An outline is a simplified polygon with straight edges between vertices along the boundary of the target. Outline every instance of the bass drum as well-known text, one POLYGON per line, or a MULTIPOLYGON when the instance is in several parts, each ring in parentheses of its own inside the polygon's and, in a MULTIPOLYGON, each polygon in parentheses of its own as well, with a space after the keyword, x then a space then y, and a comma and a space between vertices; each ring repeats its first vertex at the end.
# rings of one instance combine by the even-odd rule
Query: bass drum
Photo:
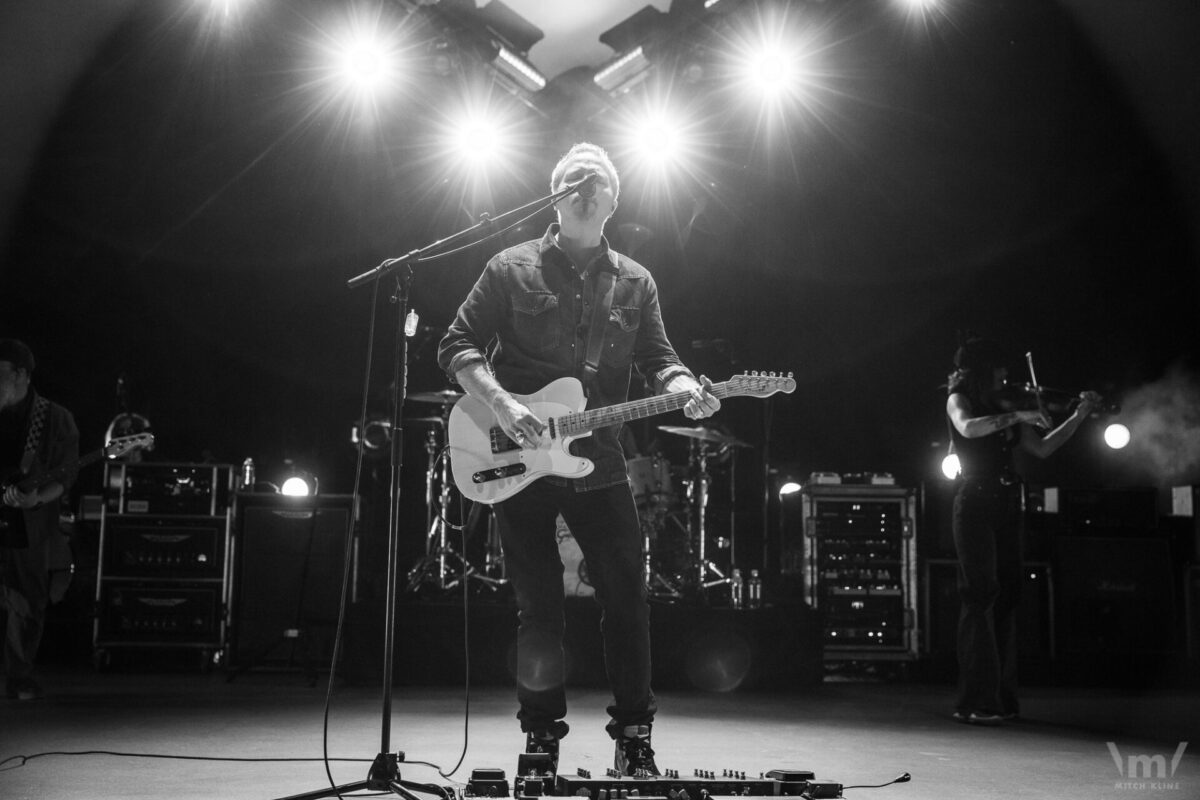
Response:
POLYGON ((651 508, 669 508, 676 502, 677 496, 672 479, 670 462, 659 456, 645 456, 627 460, 627 472, 635 502, 641 511, 651 508))

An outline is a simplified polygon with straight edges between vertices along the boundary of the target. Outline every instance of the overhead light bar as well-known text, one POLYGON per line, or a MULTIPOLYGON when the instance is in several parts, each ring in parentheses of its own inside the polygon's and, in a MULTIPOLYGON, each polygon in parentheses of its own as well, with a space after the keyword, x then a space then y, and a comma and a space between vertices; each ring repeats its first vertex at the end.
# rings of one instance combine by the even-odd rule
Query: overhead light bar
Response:
POLYGON ((620 89, 628 89, 647 76, 651 65, 645 54, 643 47, 639 45, 634 49, 626 53, 601 69, 594 75, 593 80, 597 86, 607 92, 614 92, 620 89))
POLYGON ((494 43, 498 49, 498 53, 492 65, 496 70, 510 79, 520 88, 530 93, 535 93, 544 89, 547 83, 546 79, 533 65, 516 53, 500 43, 494 43))

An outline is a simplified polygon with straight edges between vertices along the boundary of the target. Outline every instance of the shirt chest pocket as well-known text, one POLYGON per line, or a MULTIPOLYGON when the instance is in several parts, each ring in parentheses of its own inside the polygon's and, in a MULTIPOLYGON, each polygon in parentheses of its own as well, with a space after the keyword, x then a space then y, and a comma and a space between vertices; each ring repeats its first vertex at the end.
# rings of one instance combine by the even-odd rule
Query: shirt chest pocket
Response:
POLYGON ((530 291, 514 295, 513 302, 514 316, 513 323, 516 336, 522 347, 540 353, 552 350, 559 345, 561 333, 558 317, 559 299, 553 292, 530 291))
POLYGON ((602 354, 602 360, 607 363, 619 366, 626 364, 631 358, 640 325, 640 308, 614 305, 611 310, 606 332, 605 343, 602 354))

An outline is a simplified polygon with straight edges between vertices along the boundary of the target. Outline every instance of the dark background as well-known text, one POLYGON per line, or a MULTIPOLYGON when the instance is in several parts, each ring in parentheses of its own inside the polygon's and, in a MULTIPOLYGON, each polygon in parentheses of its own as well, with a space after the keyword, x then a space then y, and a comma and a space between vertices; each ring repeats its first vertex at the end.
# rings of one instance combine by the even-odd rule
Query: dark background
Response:
MULTIPOLYGON (((345 281, 381 262, 544 193, 552 161, 573 141, 586 138, 613 147, 624 184, 610 236, 655 271, 670 336, 688 365, 719 380, 742 370, 793 371, 799 385, 790 397, 728 400, 717 422, 754 446, 739 452, 736 509, 754 523, 764 493, 762 473, 891 472, 903 486, 935 481, 946 437, 943 385, 959 332, 972 328, 1034 353, 1041 382, 1073 390, 1095 388, 1122 405, 1135 445, 1119 454, 1102 448, 1093 422, 1050 462, 1026 467, 1036 483, 1160 487, 1199 481, 1196 406, 1198 206, 1196 202, 1197 12, 1192 4, 1007 2, 961 3, 925 25, 909 24, 886 2, 809 3, 805 13, 827 28, 835 86, 768 136, 715 79, 687 90, 709 120, 702 170, 675 176, 664 191, 622 158, 612 133, 616 112, 592 116, 579 70, 554 79, 534 112, 514 102, 527 136, 507 172, 494 173, 484 192, 432 143, 462 76, 425 74, 370 127, 314 106, 303 40, 341 3, 259 3, 232 35, 217 36, 183 3, 12 5, 5 12, 5 138, 0 335, 23 337, 39 356, 38 389, 74 409, 87 451, 98 447, 117 409, 116 380, 124 375, 131 407, 152 420, 158 461, 257 461, 261 478, 278 481, 288 459, 320 475, 324 492, 351 491, 355 454, 349 434, 362 406, 373 292, 347 289, 345 281), (694 348, 692 342, 715 337, 729 346, 694 348), (647 241, 630 236, 635 224, 651 232, 647 241)), ((444 328, 497 242, 415 271, 411 300, 425 325, 444 328)), ((385 414, 395 317, 386 297, 379 300, 368 409, 385 414)), ((432 391, 448 385, 434 364, 435 335, 414 339, 408 391, 432 391)), ((423 498, 423 428, 413 426, 405 449, 408 497, 423 498)), ((383 492, 386 463, 370 459, 364 492, 383 492)), ((656 424, 688 424, 679 414, 637 427, 643 446, 652 446, 656 424)), ((680 465, 685 442, 660 435, 658 444, 680 465)), ((545 215, 503 243, 541 234, 545 215)), ((98 489, 98 476, 83 475, 82 490, 98 489)))

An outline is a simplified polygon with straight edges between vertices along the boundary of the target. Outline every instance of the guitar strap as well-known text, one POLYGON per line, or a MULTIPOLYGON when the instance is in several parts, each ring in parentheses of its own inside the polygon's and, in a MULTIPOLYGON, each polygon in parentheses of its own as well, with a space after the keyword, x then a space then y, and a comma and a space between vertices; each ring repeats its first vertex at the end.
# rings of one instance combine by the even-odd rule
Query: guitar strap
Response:
POLYGON ((49 401, 39 395, 35 397, 30 416, 30 421, 21 462, 21 473, 27 475, 32 468, 35 456, 41 444, 50 405, 49 401))
POLYGON ((590 396, 592 387, 597 376, 604 338, 615 289, 615 277, 609 270, 599 269, 596 275, 596 301, 589 324, 589 335, 585 359, 581 372, 580 378, 586 393, 590 396))

